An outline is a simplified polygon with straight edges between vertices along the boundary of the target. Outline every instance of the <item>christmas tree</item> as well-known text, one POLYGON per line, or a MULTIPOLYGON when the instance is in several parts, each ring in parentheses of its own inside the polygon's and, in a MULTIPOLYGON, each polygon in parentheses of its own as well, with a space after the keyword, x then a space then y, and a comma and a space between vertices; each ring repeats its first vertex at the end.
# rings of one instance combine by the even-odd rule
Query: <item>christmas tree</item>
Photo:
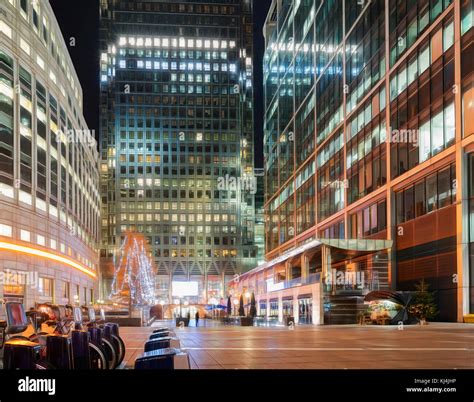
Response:
POLYGON ((135 306, 150 305, 154 303, 155 297, 155 276, 153 264, 150 254, 147 249, 145 240, 143 236, 135 233, 126 233, 125 237, 119 250, 114 256, 114 275, 109 298, 119 301, 123 301, 127 300, 130 306, 135 306))
POLYGON ((408 308, 409 312, 417 318, 422 322, 434 318, 438 314, 437 305, 435 301, 435 297, 433 293, 428 290, 429 286, 423 278, 419 283, 415 286, 417 291, 410 304, 408 308))

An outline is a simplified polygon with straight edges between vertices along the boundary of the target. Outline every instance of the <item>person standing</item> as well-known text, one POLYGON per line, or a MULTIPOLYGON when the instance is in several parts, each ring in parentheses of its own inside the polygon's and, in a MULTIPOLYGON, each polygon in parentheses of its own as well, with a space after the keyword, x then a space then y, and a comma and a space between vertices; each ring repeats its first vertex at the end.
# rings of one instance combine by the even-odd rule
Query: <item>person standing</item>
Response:
POLYGON ((199 312, 196 312, 195 317, 196 328, 198 326, 199 318, 199 312))

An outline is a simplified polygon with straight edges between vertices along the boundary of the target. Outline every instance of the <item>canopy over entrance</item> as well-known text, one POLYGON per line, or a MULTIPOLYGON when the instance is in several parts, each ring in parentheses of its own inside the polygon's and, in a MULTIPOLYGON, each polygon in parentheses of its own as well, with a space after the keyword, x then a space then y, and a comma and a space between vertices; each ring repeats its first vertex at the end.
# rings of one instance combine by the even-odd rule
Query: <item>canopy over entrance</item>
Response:
POLYGON ((330 248, 335 248, 347 251, 353 254, 361 254, 365 252, 372 252, 381 251, 389 249, 393 246, 393 240, 365 239, 316 239, 285 253, 255 268, 255 271, 259 271, 281 263, 309 251, 314 251, 323 246, 327 246, 330 248))

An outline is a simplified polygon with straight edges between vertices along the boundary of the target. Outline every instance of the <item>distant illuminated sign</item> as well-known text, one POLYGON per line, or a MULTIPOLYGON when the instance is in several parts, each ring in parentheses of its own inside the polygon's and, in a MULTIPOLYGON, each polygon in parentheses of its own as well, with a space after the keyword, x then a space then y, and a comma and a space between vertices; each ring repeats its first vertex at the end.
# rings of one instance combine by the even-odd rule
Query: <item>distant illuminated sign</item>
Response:
POLYGON ((175 297, 198 296, 198 282, 193 282, 173 281, 172 284, 172 296, 175 297))

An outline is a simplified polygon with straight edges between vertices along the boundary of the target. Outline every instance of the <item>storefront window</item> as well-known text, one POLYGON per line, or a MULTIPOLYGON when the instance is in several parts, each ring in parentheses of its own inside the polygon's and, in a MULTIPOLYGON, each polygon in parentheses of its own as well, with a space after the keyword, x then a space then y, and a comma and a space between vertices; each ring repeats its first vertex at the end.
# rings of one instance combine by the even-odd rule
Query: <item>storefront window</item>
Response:
POLYGON ((279 313, 278 304, 278 300, 272 300, 274 301, 270 301, 270 307, 269 316, 272 317, 278 317, 279 313))
POLYGON ((38 290, 39 294, 44 297, 52 297, 53 293, 53 280, 49 278, 40 277, 39 279, 39 283, 38 290))
POLYGON ((291 299, 289 300, 283 300, 283 317, 293 317, 293 300, 291 299))

